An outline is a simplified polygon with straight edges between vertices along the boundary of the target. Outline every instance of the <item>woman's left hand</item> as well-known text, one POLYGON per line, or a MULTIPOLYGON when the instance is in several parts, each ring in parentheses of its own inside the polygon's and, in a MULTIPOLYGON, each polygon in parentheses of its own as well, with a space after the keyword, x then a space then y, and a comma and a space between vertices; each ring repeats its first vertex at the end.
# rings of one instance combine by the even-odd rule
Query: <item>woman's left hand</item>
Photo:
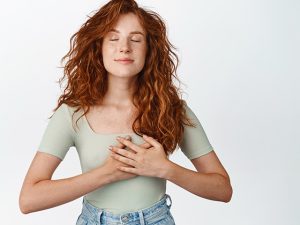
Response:
POLYGON ((132 167, 119 167, 120 170, 127 172, 132 173, 143 176, 158 177, 163 177, 163 173, 166 166, 170 161, 167 157, 163 147, 156 139, 143 135, 143 139, 153 147, 147 149, 137 145, 126 139, 121 137, 116 139, 127 147, 134 151, 129 151, 125 149, 119 148, 115 146, 111 146, 112 157, 132 167))

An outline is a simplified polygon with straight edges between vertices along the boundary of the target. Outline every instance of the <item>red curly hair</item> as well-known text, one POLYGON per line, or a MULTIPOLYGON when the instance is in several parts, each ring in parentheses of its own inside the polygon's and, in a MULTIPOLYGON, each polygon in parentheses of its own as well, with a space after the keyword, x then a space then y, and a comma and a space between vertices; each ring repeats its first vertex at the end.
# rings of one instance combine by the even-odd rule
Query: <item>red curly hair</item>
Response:
POLYGON ((196 127, 188 118, 186 112, 184 105, 186 102, 179 97, 180 93, 180 89, 173 84, 172 79, 173 77, 180 82, 176 74, 178 62, 178 57, 172 50, 172 48, 176 49, 169 41, 167 37, 165 24, 158 14, 150 10, 146 10, 142 8, 133 0, 112 0, 102 7, 82 25, 78 32, 72 35, 70 42, 71 47, 68 53, 61 59, 61 63, 67 58, 69 59, 64 67, 64 75, 58 81, 61 87, 62 82, 67 76, 67 85, 64 90, 64 93, 59 97, 57 107, 52 111, 56 111, 63 103, 76 108, 73 114, 81 109, 85 110, 81 117, 87 114, 91 106, 96 105, 100 105, 108 88, 107 72, 104 67, 102 55, 102 43, 104 37, 116 22, 121 14, 134 13, 138 18, 146 33, 147 49, 151 49, 146 54, 145 64, 143 68, 137 76, 137 87, 133 95, 133 103, 138 110, 138 115, 132 125, 132 129, 137 135, 141 136, 145 134, 154 138, 162 145, 167 155, 171 153, 176 149, 177 144, 181 142, 184 130, 184 125, 196 127))

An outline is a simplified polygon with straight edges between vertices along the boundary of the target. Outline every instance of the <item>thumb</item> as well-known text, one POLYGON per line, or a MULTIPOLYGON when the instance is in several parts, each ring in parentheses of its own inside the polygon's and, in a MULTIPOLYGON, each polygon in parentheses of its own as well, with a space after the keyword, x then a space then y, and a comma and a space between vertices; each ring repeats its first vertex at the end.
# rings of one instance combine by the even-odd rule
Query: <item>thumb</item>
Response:
POLYGON ((142 143, 144 144, 138 145, 141 147, 147 149, 153 146, 149 143, 147 142, 142 143))

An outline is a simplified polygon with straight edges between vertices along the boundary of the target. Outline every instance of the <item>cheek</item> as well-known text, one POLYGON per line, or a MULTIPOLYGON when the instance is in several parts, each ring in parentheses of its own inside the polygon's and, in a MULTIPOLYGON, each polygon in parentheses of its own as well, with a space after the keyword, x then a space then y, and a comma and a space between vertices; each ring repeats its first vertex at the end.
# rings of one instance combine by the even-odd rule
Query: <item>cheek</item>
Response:
POLYGON ((146 51, 147 51, 145 46, 141 46, 141 47, 137 49, 137 54, 138 52, 139 58, 140 58, 144 60, 144 59, 146 55, 146 51))
POLYGON ((105 69, 108 70, 111 65, 112 61, 111 63, 111 57, 112 57, 110 52, 108 51, 110 50, 105 47, 103 47, 102 50, 102 58, 105 69))
POLYGON ((105 50, 105 52, 110 52, 114 49, 116 48, 115 43, 109 42, 108 40, 104 40, 102 47, 102 54, 105 50))
POLYGON ((112 47, 106 45, 102 47, 102 52, 103 60, 109 60, 109 57, 110 59, 113 55, 113 53, 114 51, 112 47))

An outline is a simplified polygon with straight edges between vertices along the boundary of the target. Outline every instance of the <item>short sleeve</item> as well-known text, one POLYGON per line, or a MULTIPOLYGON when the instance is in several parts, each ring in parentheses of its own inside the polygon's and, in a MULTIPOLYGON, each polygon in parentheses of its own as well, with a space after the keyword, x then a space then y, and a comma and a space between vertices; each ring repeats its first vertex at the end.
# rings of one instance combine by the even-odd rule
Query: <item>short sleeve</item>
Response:
POLYGON ((184 132, 182 141, 179 145, 179 146, 181 150, 186 156, 190 160, 201 156, 208 153, 213 150, 213 148, 209 141, 205 132, 200 122, 194 113, 189 106, 188 106, 185 101, 185 108, 188 116, 190 120, 191 119, 192 123, 196 125, 196 128, 190 126, 184 125, 184 132))
POLYGON ((60 158, 62 160, 63 160, 70 147, 74 146, 74 133, 72 129, 71 123, 71 119, 68 107, 64 102, 54 113, 50 119, 45 130, 39 145, 38 151, 48 153, 60 158))

